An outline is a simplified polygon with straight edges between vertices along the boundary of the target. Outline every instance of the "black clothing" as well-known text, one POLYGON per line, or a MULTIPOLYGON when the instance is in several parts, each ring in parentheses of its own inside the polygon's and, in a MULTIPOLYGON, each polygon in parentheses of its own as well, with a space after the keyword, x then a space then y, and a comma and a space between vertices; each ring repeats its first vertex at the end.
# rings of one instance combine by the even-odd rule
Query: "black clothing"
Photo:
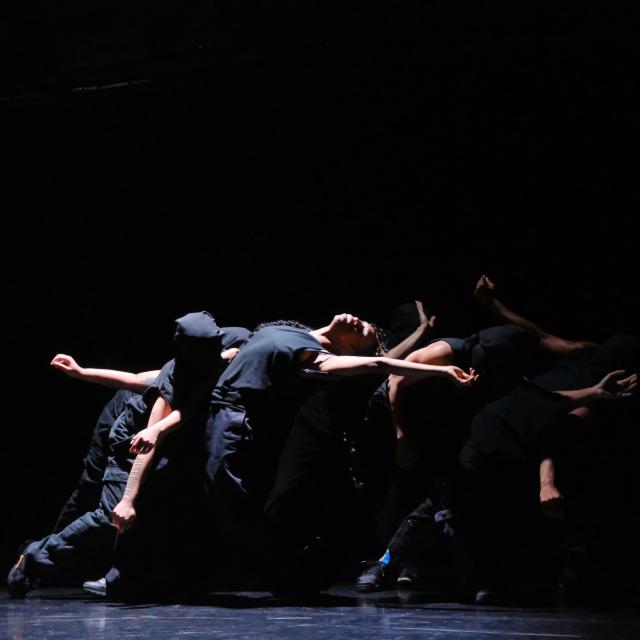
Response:
POLYGON ((109 433, 114 422, 124 409, 127 401, 138 394, 125 390, 119 390, 107 403, 101 411, 91 436, 89 448, 83 460, 83 469, 76 487, 61 510, 52 531, 58 533, 79 516, 95 508, 99 503, 102 487, 102 480, 106 468, 109 450, 109 433))
MULTIPOLYGON (((421 381, 404 388, 402 398, 405 434, 420 459, 419 465, 413 473, 413 481, 422 496, 417 507, 406 516, 392 537, 389 546, 392 562, 418 560, 418 549, 424 554, 432 550, 436 540, 442 538, 440 528, 436 523, 436 513, 448 513, 457 499, 459 479, 459 453, 469 436, 470 426, 477 412, 488 403, 514 388, 533 364, 538 345, 538 338, 512 324, 482 330, 465 338, 443 338, 432 342, 444 341, 452 348, 452 364, 468 371, 473 367, 480 375, 480 380, 472 388, 460 389, 445 380, 436 379, 421 381)), ((389 495, 397 495, 402 484, 402 502, 411 497, 416 500, 417 491, 411 489, 405 474, 396 472, 393 477, 397 487, 392 487, 389 495)), ((387 500, 383 513, 383 526, 395 528, 398 516, 406 512, 406 504, 399 510, 387 500)), ((384 384, 376 393, 376 406, 388 401, 384 384)), ((389 418, 389 431, 393 431, 389 418)))
MULTIPOLYGON (((209 459, 207 471, 209 481, 214 482, 216 476, 226 464, 232 465, 245 452, 249 455, 263 455, 263 460, 270 465, 279 455, 283 439, 290 425, 292 417, 301 401, 313 388, 311 381, 303 379, 300 375, 297 357, 303 351, 322 351, 322 345, 305 330, 284 326, 271 326, 260 330, 249 340, 220 377, 211 397, 211 414, 207 431, 207 448, 209 459), (217 415, 224 408, 224 413, 217 415)), ((240 486, 243 482, 229 470, 231 480, 240 486)))
POLYGON ((275 479, 278 462, 295 414, 303 400, 316 388, 317 382, 301 378, 298 357, 302 351, 320 352, 324 348, 306 330, 285 326, 268 326, 255 333, 221 376, 211 396, 211 405, 206 430, 206 474, 208 488, 216 518, 226 537, 237 541, 261 535, 257 530, 261 521, 261 508, 275 479))
POLYGON ((248 329, 243 327, 228 326, 222 328, 223 335, 222 336, 222 350, 241 347, 249 338, 252 332, 248 329))

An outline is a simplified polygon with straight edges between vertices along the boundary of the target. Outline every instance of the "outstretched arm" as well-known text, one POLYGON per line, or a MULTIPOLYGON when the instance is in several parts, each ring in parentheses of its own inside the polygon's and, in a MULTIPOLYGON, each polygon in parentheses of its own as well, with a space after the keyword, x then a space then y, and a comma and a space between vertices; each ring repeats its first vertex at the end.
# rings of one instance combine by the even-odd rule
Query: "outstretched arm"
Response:
POLYGON ((159 373, 157 370, 138 373, 134 373, 107 369, 88 368, 80 367, 73 357, 63 354, 58 354, 53 359, 50 364, 70 377, 112 388, 121 389, 126 389, 138 393, 142 393, 155 379, 159 373))
MULTIPOLYGON (((146 453, 138 454, 132 466, 122 499, 114 508, 111 515, 111 521, 121 534, 134 526, 136 516, 135 505, 141 486, 151 467, 156 449, 152 448, 146 453)), ((170 405, 160 396, 152 408, 147 427, 144 431, 148 431, 155 425, 160 425, 162 421, 179 412, 172 411, 170 405)))
POLYGON ((538 336, 542 348, 551 353, 558 355, 566 354, 587 346, 595 346, 595 343, 584 341, 571 341, 554 335, 505 306, 495 295, 495 284, 484 274, 475 285, 474 297, 493 314, 496 318, 502 322, 516 325, 538 336))
POLYGON ((597 384, 583 389, 560 391, 549 391, 532 382, 523 380, 516 388, 513 393, 524 400, 535 404, 555 413, 567 412, 582 406, 593 400, 613 400, 631 397, 637 389, 637 373, 627 376, 625 371, 618 370, 608 374, 597 384))
POLYGON ((424 311, 423 302, 416 300, 415 302, 419 320, 418 327, 407 337, 404 340, 384 354, 387 357, 395 359, 403 359, 414 350, 416 345, 426 332, 430 332, 435 324, 436 316, 433 315, 429 318, 424 311))
POLYGON ((411 356, 404 360, 399 360, 386 357, 337 356, 324 352, 315 355, 315 359, 312 363, 312 367, 322 372, 332 373, 344 377, 350 377, 377 373, 390 374, 409 377, 416 380, 431 377, 442 377, 457 385, 465 386, 474 382, 477 378, 473 371, 467 373, 458 367, 452 366, 444 366, 425 364, 411 360, 411 356))

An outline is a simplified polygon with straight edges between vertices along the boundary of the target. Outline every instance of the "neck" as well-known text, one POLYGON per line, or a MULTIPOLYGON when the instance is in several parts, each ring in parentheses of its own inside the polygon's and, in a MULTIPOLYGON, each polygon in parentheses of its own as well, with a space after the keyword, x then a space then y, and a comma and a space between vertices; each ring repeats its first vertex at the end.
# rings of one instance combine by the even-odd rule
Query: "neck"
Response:
POLYGON ((308 332, 325 347, 329 348, 333 343, 333 342, 329 325, 324 327, 308 332))

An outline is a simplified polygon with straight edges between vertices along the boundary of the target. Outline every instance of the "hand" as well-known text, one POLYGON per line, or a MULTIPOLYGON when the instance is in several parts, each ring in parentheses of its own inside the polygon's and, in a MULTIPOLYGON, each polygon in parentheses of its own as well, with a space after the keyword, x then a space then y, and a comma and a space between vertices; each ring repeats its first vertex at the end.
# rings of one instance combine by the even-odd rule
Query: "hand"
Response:
POLYGON ((129 452, 133 454, 145 454, 150 452, 156 445, 159 439, 159 434, 158 430, 151 427, 147 427, 135 435, 132 439, 129 452))
POLYGON ((83 370, 72 357, 64 354, 58 354, 53 359, 50 364, 67 375, 73 378, 78 378, 82 377, 83 370))
POLYGON ((554 519, 560 519, 564 518, 563 497, 555 485, 550 482, 546 482, 541 485, 540 494, 540 502, 543 513, 546 517, 554 519))
POLYGON ((240 349, 236 347, 234 347, 226 350, 222 351, 220 356, 225 362, 230 363, 233 359, 239 353, 240 349))
POLYGON ((589 341, 574 341, 573 344, 575 349, 595 348, 598 347, 598 343, 593 342, 589 341))
POLYGON ((634 374, 627 376, 625 370, 616 370, 606 375, 594 388, 597 398, 602 399, 616 399, 629 397, 633 395, 637 389, 638 375, 634 374))
POLYGON ((417 299, 415 302, 418 315, 419 322, 419 326, 425 330, 432 330, 435 324, 436 319, 436 315, 432 315, 429 319, 424 310, 423 303, 417 299))
POLYGON ((132 528, 135 523, 136 517, 136 512, 132 502, 121 500, 114 508, 111 514, 111 523, 117 528, 119 533, 123 533, 132 528))
POLYGON ((482 304, 487 305, 493 301, 495 294, 495 285, 486 275, 482 275, 475 285, 474 295, 475 299, 482 304))
POLYGON ((466 387, 473 385, 480 378, 473 368, 467 373, 459 367, 451 366, 446 366, 442 367, 445 377, 451 382, 457 386, 466 387))

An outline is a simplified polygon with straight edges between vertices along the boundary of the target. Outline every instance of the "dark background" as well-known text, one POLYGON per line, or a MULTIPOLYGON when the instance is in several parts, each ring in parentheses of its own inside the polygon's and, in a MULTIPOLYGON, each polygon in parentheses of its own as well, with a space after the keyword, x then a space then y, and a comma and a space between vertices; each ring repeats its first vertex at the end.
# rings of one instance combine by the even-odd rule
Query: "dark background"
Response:
POLYGON ((483 271, 495 278, 506 301, 562 336, 599 339, 618 329, 636 328, 638 103, 638 49, 633 17, 593 3, 505 3, 402 2, 380 9, 348 3, 236 2, 155 5, 151 3, 93 3, 91 9, 72 1, 49 6, 32 2, 0 10, 3 228, 2 257, 3 328, 2 566, 8 566, 20 541, 46 532, 76 478, 94 420, 110 392, 67 379, 47 365, 56 352, 73 354, 81 364, 137 370, 157 368, 171 356, 172 320, 190 310, 209 309, 222 324, 254 325, 268 319, 295 318, 320 327, 336 312, 349 311, 384 324, 395 304, 419 297, 436 310, 439 334, 462 335, 491 322, 472 302, 473 283, 483 271))

